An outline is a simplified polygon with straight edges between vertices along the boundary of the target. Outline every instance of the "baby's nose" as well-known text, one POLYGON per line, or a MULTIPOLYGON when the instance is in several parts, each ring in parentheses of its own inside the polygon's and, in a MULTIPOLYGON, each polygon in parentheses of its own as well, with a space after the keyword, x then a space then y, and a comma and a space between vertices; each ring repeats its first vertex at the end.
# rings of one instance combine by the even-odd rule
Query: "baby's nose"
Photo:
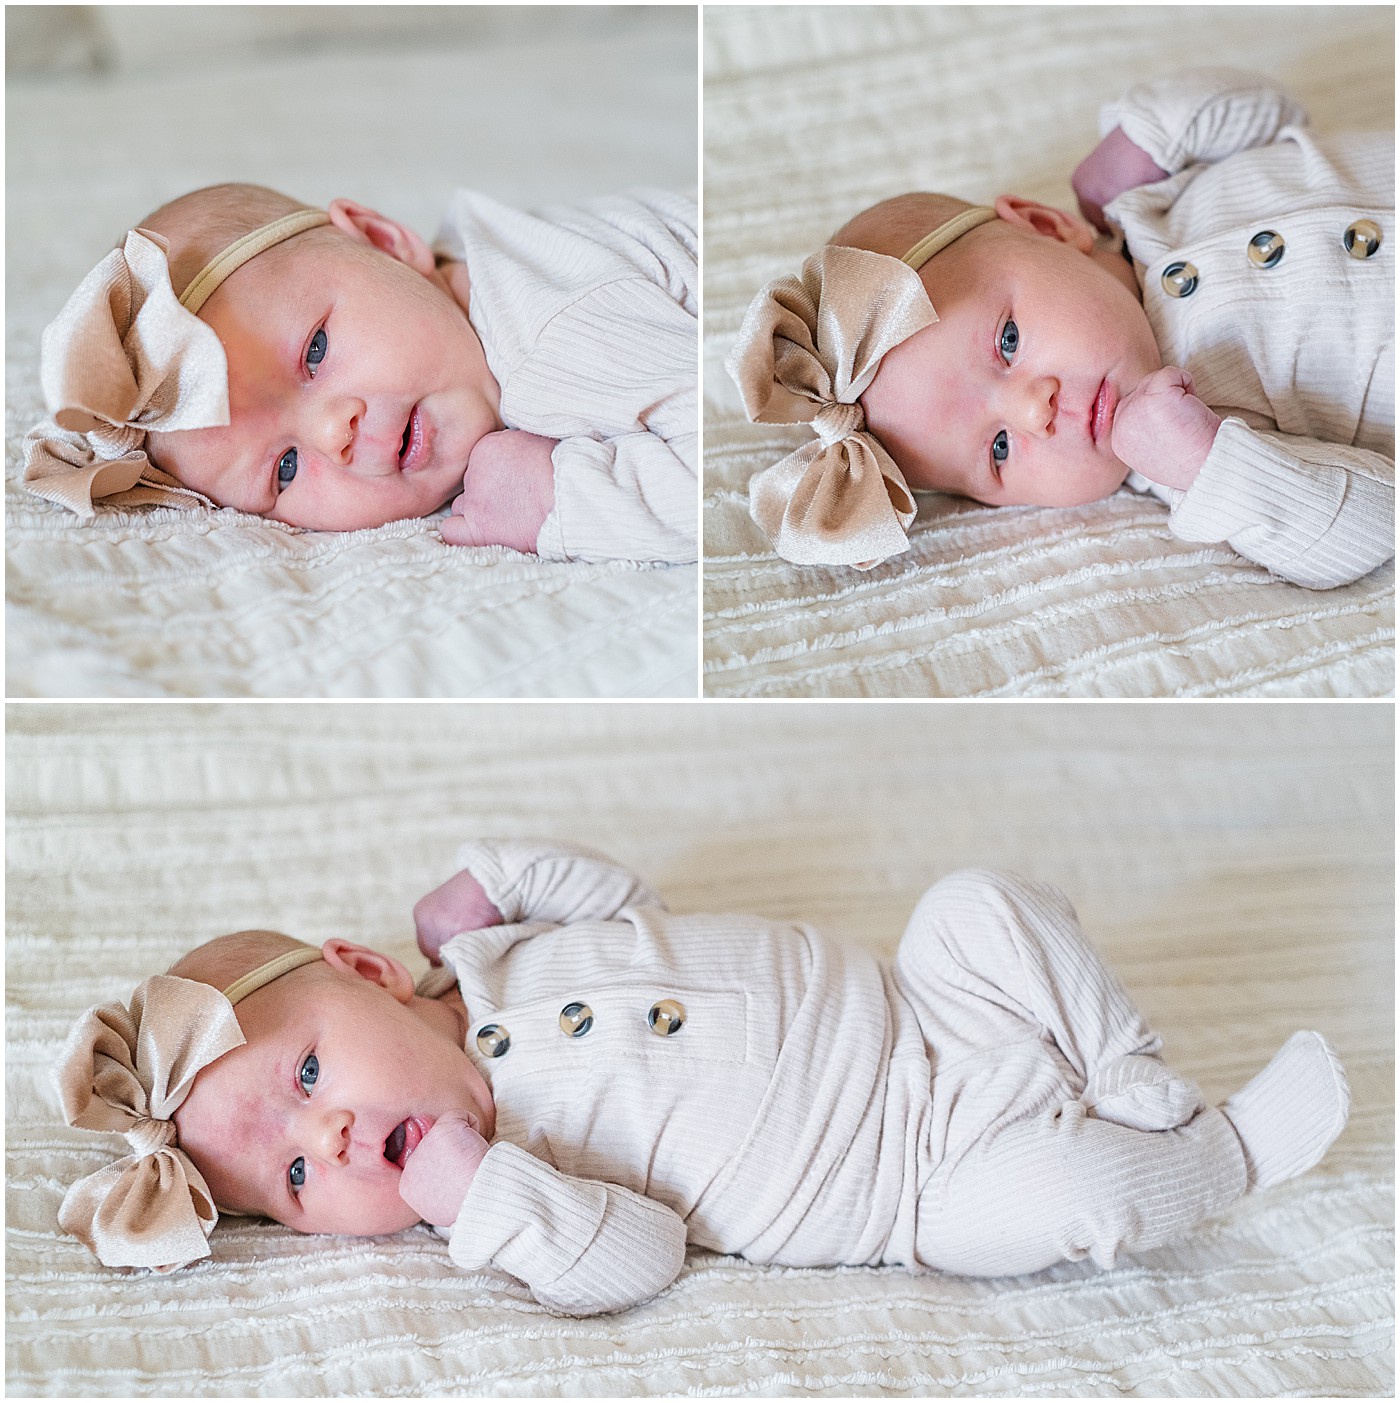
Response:
POLYGON ((1023 431, 1037 436, 1047 436, 1053 432, 1058 406, 1059 383, 1052 377, 1041 377, 1027 383, 1022 396, 1020 410, 1023 431))
POLYGON ((354 1118, 348 1111, 332 1111, 322 1116, 317 1126, 316 1133, 318 1142, 317 1147, 320 1157, 329 1163, 342 1161, 347 1158, 354 1118))

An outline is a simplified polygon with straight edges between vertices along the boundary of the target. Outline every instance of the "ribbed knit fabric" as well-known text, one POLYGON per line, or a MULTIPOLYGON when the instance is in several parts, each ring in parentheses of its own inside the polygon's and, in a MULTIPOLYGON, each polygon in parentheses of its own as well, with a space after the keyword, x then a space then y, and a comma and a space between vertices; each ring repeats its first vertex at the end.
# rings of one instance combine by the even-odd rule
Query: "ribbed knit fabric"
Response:
POLYGON ((1240 1195, 1247 1185, 1244 1152, 1231 1124, 1156 1057, 1161 1042, 1080 934, 1071 906, 1054 888, 999 872, 960 871, 933 886, 916 908, 891 970, 810 930, 738 915, 674 917, 654 906, 622 904, 649 890, 618 865, 576 848, 518 842, 467 844, 460 855, 512 923, 458 935, 442 948, 469 1009, 468 1047, 495 1095, 498 1130, 451 1234, 454 1260, 511 1271, 551 1308, 575 1313, 616 1308, 652 1295, 679 1272, 684 1242, 792 1266, 889 1262, 983 1274, 1029 1271, 1088 1254, 1108 1266, 1120 1250, 1161 1244, 1240 1195), (559 1016, 572 1003, 586 1004, 592 1021, 583 1036, 569 1036, 559 1016), (648 1014, 664 1002, 681 1016, 669 1037, 648 1014))
POLYGON ((1259 1074, 1221 1105, 1243 1144, 1251 1188, 1264 1189, 1300 1174, 1316 1165, 1346 1125, 1351 1094, 1342 1065, 1328 1042, 1316 1032, 1300 1031, 1292 1036, 1259 1074))
POLYGON ((644 191, 526 214, 471 191, 454 195, 434 248, 466 263, 471 281, 469 314, 501 390, 500 411, 506 425, 561 440, 553 453, 555 504, 540 533, 537 553, 550 559, 690 561, 698 559, 697 214, 692 200, 661 191, 644 191))
POLYGON ((1323 589, 1351 582, 1390 559, 1394 550, 1394 153, 1389 133, 1317 136, 1297 103, 1258 74, 1205 68, 1138 85, 1099 114, 1104 134, 1118 126, 1171 177, 1124 193, 1107 207, 1110 218, 1122 226, 1163 362, 1190 370, 1199 396, 1225 418, 1206 463, 1185 493, 1130 474, 1129 485, 1169 503, 1172 533, 1187 541, 1228 541, 1237 551, 1294 583, 1323 589), (1343 248, 1343 233, 1360 217, 1375 221, 1383 231, 1380 251, 1366 260, 1354 258, 1343 248), (1252 236, 1266 230, 1283 236, 1284 256, 1271 268, 1258 267, 1246 256, 1252 236), (1199 283, 1187 297, 1170 297, 1161 283, 1165 267, 1180 260, 1194 265, 1199 283))

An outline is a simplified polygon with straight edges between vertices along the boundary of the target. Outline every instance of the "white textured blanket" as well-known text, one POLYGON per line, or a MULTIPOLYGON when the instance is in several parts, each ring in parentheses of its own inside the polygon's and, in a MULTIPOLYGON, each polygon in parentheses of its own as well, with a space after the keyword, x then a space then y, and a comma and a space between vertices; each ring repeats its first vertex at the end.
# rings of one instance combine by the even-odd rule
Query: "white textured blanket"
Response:
POLYGON ((7 1383, 11 1395, 712 1395, 1367 1396, 1393 1388, 1393 716, 1384 706, 530 706, 172 706, 10 706, 7 745, 7 1383), (315 942, 335 934, 377 945, 418 967, 409 910, 445 874, 460 838, 552 833, 610 851, 648 878, 679 912, 734 909, 813 921, 832 933, 889 953, 922 889, 940 874, 971 862, 1010 867, 1064 886, 1091 936, 1166 1039, 1166 1055, 1216 1099, 1246 1080, 1294 1028, 1317 1027, 1336 1043, 1354 1086, 1352 1122, 1318 1171, 1238 1204, 1182 1241, 1100 1273, 1086 1262, 1019 1279, 978 1280, 889 1269, 769 1270, 695 1251, 675 1287, 630 1313, 576 1322, 547 1315, 519 1286, 491 1274, 458 1272, 427 1228, 377 1239, 308 1238, 250 1219, 220 1224, 209 1262, 173 1275, 106 1271, 55 1226, 63 1187, 112 1158, 112 1140, 62 1125, 48 1075, 71 1020, 88 1004, 122 996, 189 946, 224 930, 270 923, 315 942))
POLYGON ((83 276, 133 222, 176 193, 225 179, 265 183, 312 202, 352 195, 433 237, 452 188, 471 185, 524 208, 647 184, 689 191, 695 187, 696 64, 692 21, 525 43, 396 48, 389 33, 381 53, 271 52, 221 68, 215 44, 195 62, 163 58, 106 76, 11 79, 7 88, 7 696, 695 696, 697 685, 698 569, 549 563, 498 548, 446 548, 431 518, 348 534, 301 532, 234 512, 104 511, 87 525, 19 488, 23 434, 43 413, 37 366, 39 334, 83 276))
POLYGON ((1103 502, 1075 509, 998 509, 924 493, 909 553, 871 571, 791 566, 775 557, 746 513, 751 474, 810 438, 809 430, 749 425, 723 364, 750 298, 769 278, 797 271, 805 257, 856 211, 898 191, 934 188, 984 202, 1007 190, 1074 209, 1068 174, 1097 141, 1097 107, 1130 83, 1172 67, 1217 62, 1267 70, 1292 87, 1322 129, 1392 129, 1394 14, 1390 7, 1252 8, 1151 6, 712 7, 705 12, 705 693, 716 696, 1319 696, 1388 694, 1393 688, 1393 564, 1346 588, 1317 594, 1282 582, 1221 546, 1185 544, 1169 535, 1166 508, 1125 490, 1103 502))

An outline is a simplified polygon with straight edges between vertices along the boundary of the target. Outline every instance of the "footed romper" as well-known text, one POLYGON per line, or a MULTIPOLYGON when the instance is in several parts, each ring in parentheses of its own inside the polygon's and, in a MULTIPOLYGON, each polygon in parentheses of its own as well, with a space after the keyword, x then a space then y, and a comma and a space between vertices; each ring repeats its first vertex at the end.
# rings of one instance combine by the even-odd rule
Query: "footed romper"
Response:
POLYGON ((449 1236, 452 1258, 468 1270, 492 1265, 521 1279, 546 1306, 573 1314, 621 1308, 655 1294, 682 1271, 687 1244, 788 1266, 891 1263, 977 1274, 1020 1273, 1088 1255, 1108 1266, 1120 1250, 1148 1248, 1179 1234, 1246 1191, 1245 1153, 1229 1121, 1157 1058, 1160 1042, 1080 934, 1072 908, 1056 890, 1006 873, 961 871, 934 885, 917 906, 891 966, 800 925, 735 914, 673 915, 635 875, 597 855, 555 844, 469 843, 458 856, 503 916, 500 924, 454 936, 420 992, 429 997, 457 982, 469 1014, 467 1045, 497 1102, 496 1137, 475 1174, 449 1236))

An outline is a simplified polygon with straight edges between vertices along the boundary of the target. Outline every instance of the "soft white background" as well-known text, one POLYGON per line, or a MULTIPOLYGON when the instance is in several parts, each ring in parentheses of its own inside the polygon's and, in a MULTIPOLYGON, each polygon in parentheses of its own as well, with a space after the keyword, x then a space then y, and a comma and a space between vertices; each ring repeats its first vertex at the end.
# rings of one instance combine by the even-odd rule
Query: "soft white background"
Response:
POLYGON ((714 1394, 1371 1395, 1393 1384, 1393 712, 1375 704, 671 705, 295 706, 9 706, 7 765, 7 1355, 10 1392, 61 1394, 714 1394), (273 925, 314 941, 337 933, 383 947, 415 967, 410 905, 445 875, 461 838, 544 833, 589 843, 636 867, 679 911, 740 910, 802 920, 889 954, 919 893, 941 874, 966 863, 1012 867, 1063 886, 1095 942, 1166 1039, 1166 1055, 1216 1100, 1248 1078, 1294 1028, 1315 1027, 1335 1041, 1353 1082, 1353 1119, 1321 1167, 1103 1275, 1084 1262, 1033 1277, 988 1282, 886 1269, 783 1270, 693 1252, 677 1285, 624 1315, 577 1322, 545 1315, 516 1284, 451 1268, 444 1245, 424 1228, 384 1239, 309 1239, 244 1219, 219 1226, 210 1263, 169 1276, 107 1272, 55 1227, 65 1184, 109 1161, 116 1143, 60 1124, 47 1075, 72 1019, 89 1004, 122 996, 198 940, 247 925, 273 925))

